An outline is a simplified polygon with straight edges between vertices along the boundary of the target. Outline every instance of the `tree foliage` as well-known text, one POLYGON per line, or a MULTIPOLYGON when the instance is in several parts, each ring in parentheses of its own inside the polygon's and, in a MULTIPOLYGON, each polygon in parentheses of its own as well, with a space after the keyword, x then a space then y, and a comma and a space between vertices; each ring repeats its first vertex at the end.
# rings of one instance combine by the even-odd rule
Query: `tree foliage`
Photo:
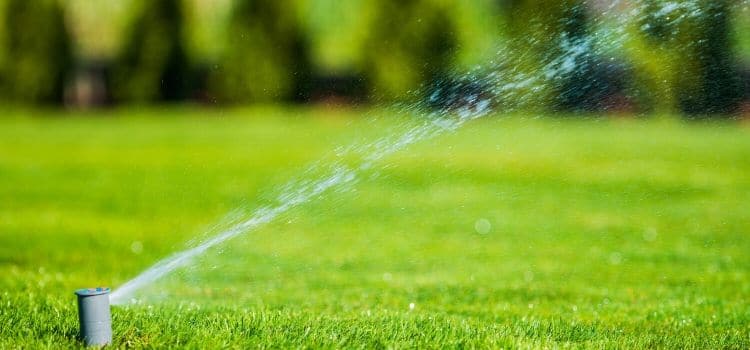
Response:
POLYGON ((731 2, 727 0, 712 0, 703 2, 703 12, 696 20, 695 26, 697 30, 691 49, 694 60, 694 71, 680 88, 679 100, 681 109, 688 114, 708 115, 727 114, 734 112, 737 108, 742 94, 738 69, 734 55, 734 49, 731 38, 730 13, 731 2))
MULTIPOLYGON (((658 49, 662 56, 672 56, 675 63, 670 66, 658 65, 650 73, 654 74, 665 71, 672 73, 674 82, 672 92, 678 108, 689 115, 726 115, 737 110, 742 94, 735 47, 732 38, 731 14, 734 3, 730 0, 700 0, 675 6, 654 0, 649 0, 646 4, 639 28, 652 49, 658 49)), ((633 61, 644 61, 649 54, 643 53, 633 57, 633 61)))
POLYGON ((592 30, 592 24, 589 12, 584 1, 576 1, 564 10, 561 17, 562 27, 561 41, 567 48, 554 54, 563 56, 562 62, 568 57, 574 57, 575 67, 560 74, 554 83, 556 98, 554 104, 555 109, 572 112, 598 112, 614 110, 628 110, 634 108, 633 97, 627 96, 630 91, 633 78, 629 68, 625 63, 610 57, 605 57, 593 37, 592 30))
POLYGON ((249 103, 304 99, 310 79, 311 66, 307 41, 302 32, 297 18, 294 3, 290 1, 262 0, 240 0, 235 3, 229 25, 226 50, 209 76, 209 89, 211 94, 220 101, 234 103, 249 103))
POLYGON ((71 73, 73 64, 70 37, 65 24, 63 12, 56 0, 6 0, 3 46, 4 53, 0 71, 0 92, 3 98, 13 102, 26 103, 57 104, 62 102, 66 78, 71 73))
POLYGON ((140 11, 129 32, 124 46, 116 60, 113 75, 113 95, 116 100, 123 102, 141 102, 174 101, 186 98, 189 93, 191 71, 184 45, 184 16, 181 0, 145 0, 140 3, 140 11))
POLYGON ((452 21, 446 7, 433 0, 380 0, 378 4, 371 33, 364 46, 366 58, 366 75, 376 97, 391 100, 404 99, 408 91, 416 91, 424 84, 430 84, 446 77, 450 70, 453 56, 457 43, 452 21))

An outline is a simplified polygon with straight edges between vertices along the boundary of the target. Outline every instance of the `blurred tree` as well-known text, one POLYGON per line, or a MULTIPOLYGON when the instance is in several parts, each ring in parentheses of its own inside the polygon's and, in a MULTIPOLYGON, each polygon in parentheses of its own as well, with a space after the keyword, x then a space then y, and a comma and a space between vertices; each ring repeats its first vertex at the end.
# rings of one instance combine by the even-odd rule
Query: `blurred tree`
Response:
POLYGON ((66 77, 72 70, 73 64, 70 39, 65 23, 62 10, 56 0, 6 0, 5 4, 4 33, 2 47, 4 55, 0 69, 0 93, 4 99, 24 103, 58 104, 62 103, 66 77))
POLYGON ((673 37, 671 33, 675 31, 676 24, 665 19, 664 11, 662 10, 664 4, 657 0, 645 0, 642 4, 642 14, 639 19, 640 28, 645 37, 652 43, 657 44, 661 44, 673 37))
MULTIPOLYGON (((691 115, 727 115, 737 110, 741 99, 741 84, 731 34, 732 27, 730 23, 731 13, 734 1, 728 0, 701 0, 676 4, 665 3, 654 0, 650 0, 645 3, 639 29, 644 35, 651 49, 657 49, 661 57, 671 57, 672 64, 660 64, 649 71, 651 75, 671 75, 670 83, 673 87, 669 92, 681 111, 691 115)), ((633 58, 639 62, 647 61, 649 53, 642 53, 633 58)))
POLYGON ((408 92, 418 90, 424 84, 432 84, 448 77, 457 43, 453 22, 446 7, 434 0, 379 0, 372 28, 364 46, 366 54, 365 70, 367 78, 373 90, 371 94, 380 99, 396 100, 408 98, 408 92))
MULTIPOLYGON (((502 20, 502 29, 505 39, 503 43, 504 49, 499 52, 500 59, 504 62, 502 76, 507 76, 517 82, 536 81, 536 77, 547 79, 556 79, 555 84, 559 84, 561 76, 555 71, 560 70, 560 64, 554 62, 562 57, 562 48, 565 11, 574 0, 497 0, 499 13, 502 20)), ((544 81, 539 81, 532 84, 521 84, 508 96, 503 96, 503 104, 511 108, 530 108, 535 109, 541 106, 550 107, 556 105, 559 88, 544 81)))
POLYGON ((141 102, 174 101, 186 98, 190 92, 191 71, 183 40, 184 22, 182 0, 144 0, 138 4, 140 11, 131 27, 123 48, 115 61, 112 80, 112 93, 114 100, 122 102, 141 102))
POLYGON ((561 47, 553 53, 559 57, 551 62, 563 67, 556 68, 559 74, 552 79, 556 89, 556 108, 565 111, 581 112, 582 111, 597 112, 617 110, 622 111, 631 111, 635 106, 628 92, 632 79, 629 67, 624 63, 613 58, 605 59, 596 46, 596 42, 592 36, 589 10, 585 1, 574 1, 564 11, 561 18, 562 24, 561 47), (568 62, 573 64, 569 67, 565 67, 568 62))
POLYGON ((558 49, 560 36, 565 26, 564 16, 569 8, 577 4, 579 0, 498 0, 500 10, 505 22, 504 30, 507 34, 511 47, 524 55, 533 54, 539 56, 544 56, 558 49))
POLYGON ((679 80, 691 72, 691 65, 690 54, 679 48, 679 43, 693 40, 686 31, 680 29, 684 26, 674 19, 685 15, 679 7, 672 9, 674 4, 666 3, 660 0, 644 0, 634 10, 637 16, 628 29, 628 38, 625 47, 626 54, 634 67, 634 72, 640 105, 657 114, 669 114, 674 112, 678 105, 675 94, 675 90, 679 80))
POLYGON ((597 80, 602 77, 591 75, 594 71, 596 57, 594 55, 588 25, 588 18, 584 3, 578 2, 565 9, 561 16, 562 25, 561 45, 565 48, 554 54, 562 58, 556 61, 561 65, 568 57, 574 66, 557 76, 557 107, 566 110, 580 111, 596 109, 597 101, 604 98, 602 91, 602 82, 597 80))
POLYGON ((459 71, 473 70, 480 66, 485 67, 492 61, 496 59, 500 43, 505 39, 501 26, 502 19, 498 14, 498 5, 497 0, 474 0, 470 1, 456 0, 443 0, 454 24, 457 45, 456 49, 454 66, 459 71))
POLYGON ((702 14, 696 18, 697 34, 692 46, 692 56, 695 60, 695 72, 689 76, 680 88, 678 97, 681 109, 688 114, 699 115, 726 115, 734 112, 738 109, 742 94, 738 68, 732 44, 730 19, 731 0, 707 0, 702 2, 702 14))
POLYGON ((210 72, 208 77, 209 93, 219 101, 235 103, 266 102, 284 100, 306 100, 311 73, 308 45, 297 20, 294 2, 290 1, 264 0, 239 0, 235 2, 228 29, 228 46, 219 61, 217 67, 210 72))

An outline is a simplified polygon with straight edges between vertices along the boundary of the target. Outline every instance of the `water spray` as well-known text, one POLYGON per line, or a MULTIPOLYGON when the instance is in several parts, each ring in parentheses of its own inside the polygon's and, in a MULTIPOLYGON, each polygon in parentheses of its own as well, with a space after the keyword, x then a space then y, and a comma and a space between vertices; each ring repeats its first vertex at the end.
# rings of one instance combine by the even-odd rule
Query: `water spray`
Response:
MULTIPOLYGON (((425 104, 432 107, 421 124, 371 142, 350 147, 339 159, 350 157, 355 160, 353 166, 331 166, 324 176, 303 181, 293 181, 285 186, 275 205, 263 206, 246 217, 194 246, 167 256, 116 289, 111 296, 112 305, 121 305, 132 301, 139 290, 185 266, 208 250, 229 240, 253 230, 274 220, 285 213, 322 195, 329 190, 355 181, 360 173, 365 171, 384 158, 417 142, 456 130, 469 121, 491 113, 498 102, 514 102, 503 106, 504 112, 511 112, 525 101, 533 100, 547 88, 559 85, 561 80, 574 73, 583 72, 589 61, 598 56, 613 57, 609 52, 626 47, 629 36, 628 25, 641 17, 647 3, 642 0, 633 0, 630 6, 624 6, 624 1, 614 0, 600 8, 599 16, 615 18, 612 24, 602 27, 587 37, 576 37, 565 32, 558 38, 559 45, 554 54, 541 58, 539 71, 526 72, 516 68, 517 64, 514 57, 501 50, 489 67, 490 73, 484 74, 480 68, 461 76, 459 80, 464 82, 454 86, 449 84, 430 87, 426 92, 429 100, 399 107, 399 112, 425 112, 425 104)), ((656 14, 675 24, 705 15, 695 1, 669 2, 662 4, 656 14)), ((527 52, 515 56, 522 57, 527 56, 527 52)), ((750 0, 740 0, 747 4, 750 0)), ((103 295, 108 296, 109 289, 103 295)))
POLYGON ((109 294, 111 288, 101 287, 94 288, 80 289, 74 293, 77 295, 80 330, 79 338, 83 340, 85 346, 102 346, 111 344, 112 340, 110 305, 109 294))

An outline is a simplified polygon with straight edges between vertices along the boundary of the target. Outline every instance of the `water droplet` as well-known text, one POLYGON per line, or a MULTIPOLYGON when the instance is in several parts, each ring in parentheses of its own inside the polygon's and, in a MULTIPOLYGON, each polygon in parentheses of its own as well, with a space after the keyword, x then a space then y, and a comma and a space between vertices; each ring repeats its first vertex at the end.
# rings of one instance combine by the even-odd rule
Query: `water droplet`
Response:
POLYGON ((623 258, 621 253, 618 252, 614 252, 610 254, 609 259, 610 264, 614 265, 618 265, 622 263, 623 258))
POLYGON ((531 271, 527 271, 525 272, 524 273, 524 279, 526 282, 530 282, 533 281, 534 277, 534 273, 531 271))
POLYGON ((141 242, 139 241, 133 241, 130 247, 131 251, 135 254, 139 254, 142 253, 143 249, 143 246, 141 242))
POLYGON ((474 225, 475 231, 480 234, 484 235, 489 233, 492 227, 490 221, 486 219, 482 218, 482 219, 477 220, 474 225))

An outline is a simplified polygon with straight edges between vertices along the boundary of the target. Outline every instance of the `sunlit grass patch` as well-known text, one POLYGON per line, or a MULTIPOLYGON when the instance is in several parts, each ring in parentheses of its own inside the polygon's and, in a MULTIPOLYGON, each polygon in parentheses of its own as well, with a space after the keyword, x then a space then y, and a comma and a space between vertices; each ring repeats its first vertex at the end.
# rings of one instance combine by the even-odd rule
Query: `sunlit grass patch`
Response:
MULTIPOLYGON (((112 308, 116 346, 250 347, 254 346, 309 347, 503 347, 748 348, 750 282, 747 231, 750 221, 750 140, 747 129, 730 124, 687 124, 658 120, 611 121, 491 116, 470 123, 458 132, 427 141, 381 161, 354 184, 289 212, 270 224, 213 249, 186 268, 143 291, 140 306, 112 308)), ((328 158, 335 147, 370 140, 410 121, 396 118, 366 119, 361 112, 338 111, 334 118, 323 110, 263 109, 224 111, 177 109, 164 111, 114 112, 105 120, 92 115, 58 118, 0 120, 0 347, 75 347, 77 327, 73 289, 98 285, 117 286, 206 231, 238 206, 250 211, 311 162, 328 158)))

